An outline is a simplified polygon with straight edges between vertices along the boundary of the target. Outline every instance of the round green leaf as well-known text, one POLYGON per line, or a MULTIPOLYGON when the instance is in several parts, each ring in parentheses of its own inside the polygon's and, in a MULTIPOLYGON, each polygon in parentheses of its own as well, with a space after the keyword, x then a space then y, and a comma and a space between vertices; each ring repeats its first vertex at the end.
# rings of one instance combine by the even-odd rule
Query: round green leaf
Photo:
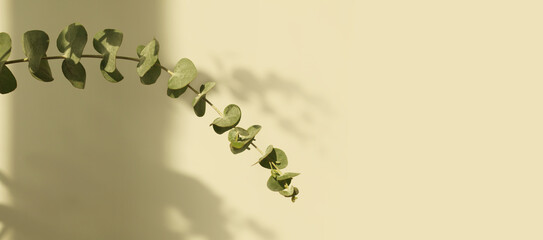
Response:
POLYGON ((177 89, 169 89, 168 87, 167 91, 167 95, 172 98, 177 98, 183 94, 186 90, 189 87, 183 87, 185 88, 177 89))
POLYGON ((216 133, 221 134, 227 131, 236 126, 239 122, 241 118, 241 112, 240 108, 236 105, 234 104, 230 104, 225 108, 223 113, 224 117, 220 117, 215 119, 211 125, 212 125, 216 133))
POLYGON ((17 85, 16 80, 14 76, 11 71, 4 64, 0 70, 0 92, 1 94, 5 94, 11 92, 16 89, 17 85))
POLYGON ((296 196, 299 194, 299 189, 296 187, 294 187, 294 192, 292 196, 291 197, 291 201, 294 203, 297 198, 296 196))
POLYGON ((144 76, 140 77, 140 81, 145 85, 147 85, 154 84, 162 73, 162 70, 160 66, 160 62, 158 60, 157 62, 154 66, 150 68, 150 70, 145 73, 144 76))
POLYGON ((182 58, 184 59, 179 60, 175 67, 174 71, 172 75, 168 81, 168 88, 174 90, 180 89, 185 87, 197 77, 197 70, 192 61, 186 58, 182 58))
MULTIPOLYGON (((259 163, 264 159, 268 158, 272 153, 274 150, 274 149, 273 145, 269 145, 266 149, 266 150, 263 155, 259 160, 257 163, 259 163)), ((268 169, 271 169, 271 167, 268 167, 268 169)))
POLYGON ((144 45, 138 45, 136 49, 136 51, 139 59, 140 57, 141 59, 142 54, 141 56, 141 53, 146 46, 144 45))
MULTIPOLYGON (((93 43, 95 50, 104 56, 100 66, 102 71, 109 73, 114 73, 119 71, 116 68, 116 58, 117 52, 122 42, 123 38, 123 33, 114 29, 104 29, 103 31, 99 32, 94 36, 93 43)), ((117 78, 113 79, 118 79, 118 75, 117 78)))
POLYGON ((193 108, 197 116, 200 117, 204 116, 206 108, 206 104, 205 99, 207 93, 214 87, 216 83, 214 82, 205 82, 207 83, 201 85, 200 89, 200 93, 194 98, 193 103, 193 108))
POLYGON ((237 143, 240 138, 240 135, 248 135, 249 133, 248 131, 244 129, 239 127, 235 127, 229 131, 228 138, 228 139, 230 143, 230 149, 232 153, 236 154, 240 153, 244 151, 248 148, 248 144, 245 145, 240 147, 237 145, 236 145, 232 143, 237 143))
MULTIPOLYGON (((31 74, 35 79, 45 82, 50 82, 54 80, 51 71, 48 61, 45 59, 41 59, 39 66, 39 68, 34 72, 29 66, 29 70, 31 74)), ((46 57, 46 55, 43 56, 46 57)))
MULTIPOLYGON (((156 63, 141 77, 140 78, 141 83, 145 85, 147 85, 154 84, 157 80, 161 74, 162 72, 160 61, 157 59, 156 63)), ((140 59, 142 57, 141 53, 142 51, 145 47, 144 45, 139 45, 137 48, 137 54, 140 59)))
POLYGON ((76 64, 73 61, 66 59, 62 62, 62 71, 64 75, 70 82, 75 88, 84 89, 86 80, 86 73, 85 69, 81 63, 80 62, 76 64))
POLYGON ((287 180, 278 180, 272 176, 271 175, 268 179, 267 184, 268 188, 273 191, 280 191, 285 189, 287 185, 288 186, 289 186, 291 182, 291 179, 287 180))
POLYGON ((115 83, 119 82, 124 79, 123 75, 115 68, 116 69, 112 72, 109 72, 105 70, 105 65, 106 63, 102 60, 100 64, 100 69, 103 76, 106 80, 110 82, 115 83))
POLYGON ((217 84, 214 82, 206 82, 206 83, 201 85, 200 88, 200 95, 205 95, 217 84))
POLYGON ((42 58, 45 57, 49 44, 49 39, 48 35, 44 32, 40 30, 31 30, 33 31, 28 31, 24 33, 23 40, 23 48, 25 56, 28 58, 29 66, 30 71, 36 75, 40 75, 39 70, 40 72, 40 65, 43 63, 42 58))
POLYGON ((285 168, 288 164, 288 160, 286 154, 281 149, 277 148, 274 148, 271 144, 267 149, 263 157, 260 158, 259 163, 262 167, 269 169, 271 169, 272 163, 279 169, 281 169, 285 168))
POLYGON ((229 131, 229 138, 231 151, 235 154, 242 152, 248 148, 250 144, 254 139, 254 138, 259 131, 260 131, 261 127, 260 125, 253 125, 247 130, 237 127, 229 131))
POLYGON ((3 69, 3 67, 5 63, 8 59, 10 55, 11 51, 11 44, 12 46, 10 35, 4 32, 1 32, 0 35, 0 69, 3 69))
POLYGON ((64 54, 64 56, 75 64, 79 63, 81 57, 83 53, 84 48, 87 42, 88 37, 86 29, 80 24, 76 23, 72 23, 62 30, 59 35, 57 39, 57 46, 58 50, 64 54))
POLYGON ((149 71, 154 67, 158 60, 159 45, 158 40, 154 39, 146 45, 141 51, 138 55, 140 60, 137 66, 137 72, 139 77, 142 77, 149 71))
POLYGON ((300 175, 300 173, 296 173, 289 172, 285 173, 277 177, 278 180, 282 180, 291 179, 299 175, 300 175))
POLYGON ((247 148, 248 150, 248 146, 247 146, 240 148, 236 148, 232 147, 232 144, 230 144, 230 149, 233 154, 238 154, 246 150, 247 148))
POLYGON ((239 140, 242 141, 249 141, 253 139, 258 134, 262 127, 259 125, 253 125, 247 129, 247 134, 240 132, 239 140))
POLYGON ((284 187, 272 176, 268 177, 267 186, 270 190, 275 191, 280 191, 284 189, 284 187))
POLYGON ((240 127, 236 127, 232 129, 229 132, 228 138, 229 142, 233 142, 238 141, 240 135, 248 135, 249 133, 248 131, 240 127))
POLYGON ((205 115, 206 106, 206 102, 200 99, 203 99, 201 98, 197 99, 196 97, 193 102, 193 108, 196 115, 196 116, 201 117, 205 115))
POLYGON ((290 185, 288 186, 290 187, 288 187, 283 190, 279 191, 280 194, 286 197, 292 197, 290 196, 294 195, 294 187, 290 185))
POLYGON ((288 188, 278 192, 285 197, 290 197, 292 201, 292 202, 296 202, 294 201, 298 198, 296 197, 299 193, 299 191, 297 187, 295 187, 289 186, 288 188))
POLYGON ((245 131, 247 131, 239 127, 236 127, 234 128, 229 131, 228 138, 229 142, 232 142, 237 141, 237 140, 239 136, 239 129, 241 129, 245 131))

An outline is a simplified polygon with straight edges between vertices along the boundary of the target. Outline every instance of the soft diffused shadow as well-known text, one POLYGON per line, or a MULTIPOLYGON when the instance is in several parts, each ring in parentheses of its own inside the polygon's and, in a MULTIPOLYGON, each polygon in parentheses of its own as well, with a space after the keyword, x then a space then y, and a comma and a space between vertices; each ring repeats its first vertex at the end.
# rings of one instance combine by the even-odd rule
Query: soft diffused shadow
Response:
MULTIPOLYGON (((50 61, 55 79, 52 83, 42 83, 29 76, 25 63, 12 67, 20 85, 14 93, 13 120, 13 167, 10 180, 4 175, 0 175, 0 180, 8 186, 12 201, 10 206, 0 205, 0 222, 13 232, 14 239, 26 240, 93 239, 110 240, 129 239, 158 239, 171 240, 197 236, 207 239, 233 239, 226 227, 228 219, 222 210, 223 204, 221 198, 199 180, 184 173, 171 170, 166 165, 165 149, 173 102, 165 95, 164 84, 157 86, 141 86, 135 72, 135 64, 117 62, 125 78, 121 83, 113 84, 103 79, 99 72, 99 60, 83 59, 83 64, 87 70, 87 85, 85 90, 73 89, 60 72, 60 61, 50 61), (166 221, 171 208, 187 221, 172 225, 166 221)), ((126 34, 120 53, 135 54, 136 45, 152 39, 159 19, 157 5, 144 1, 99 1, 13 1, 14 22, 12 38, 17 40, 26 30, 41 29, 49 33, 51 42, 48 53, 56 52, 54 43, 58 32, 67 25, 76 21, 86 26, 91 40, 95 30, 107 28, 117 28, 126 34), (134 13, 145 13, 143 21, 134 18, 134 13), (132 47, 134 51, 123 50, 132 47)), ((87 45, 85 52, 93 53, 92 39, 87 45)), ((18 43, 14 43, 14 52, 21 47, 18 43)), ((159 82, 166 81, 163 75, 159 82)), ((193 159, 178 159, 185 162, 193 159)), ((179 156, 184 154, 180 149, 179 156)))
MULTIPOLYGON (((13 209, 4 208, 1 221, 14 228, 16 239, 181 239, 185 236, 199 235, 212 239, 232 239, 226 228, 227 218, 222 211, 222 203, 219 197, 198 180, 180 172, 175 172, 165 167, 164 149, 168 123, 168 98, 142 92, 146 88, 139 86, 126 86, 126 90, 111 91, 107 93, 77 91, 77 96, 72 95, 76 89, 53 89, 47 90, 27 89, 17 95, 15 103, 14 150, 13 179, 1 179, 8 184, 13 200, 13 209), (172 207, 188 220, 188 224, 182 232, 169 229, 165 217, 167 209, 172 207)), ((92 81, 102 81, 98 77, 92 81)))
POLYGON ((258 105, 267 118, 274 119, 284 131, 302 140, 311 140, 314 136, 314 130, 310 127, 316 119, 320 118, 325 115, 331 115, 332 109, 324 99, 306 89, 296 81, 272 72, 262 77, 258 75, 249 69, 240 67, 230 69, 226 69, 220 61, 216 60, 216 65, 221 76, 213 77, 209 74, 203 73, 208 81, 216 81, 222 86, 227 87, 232 96, 237 100, 243 102, 249 102, 258 105))

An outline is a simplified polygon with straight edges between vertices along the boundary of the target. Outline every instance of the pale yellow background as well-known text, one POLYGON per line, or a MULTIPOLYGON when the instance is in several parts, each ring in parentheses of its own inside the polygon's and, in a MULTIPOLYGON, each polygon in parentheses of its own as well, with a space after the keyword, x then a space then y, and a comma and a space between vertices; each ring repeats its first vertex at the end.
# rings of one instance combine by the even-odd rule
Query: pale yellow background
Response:
MULTIPOLYGON (((118 62, 126 79, 115 85, 101 78, 96 59, 83 60, 88 73, 86 91, 74 90, 60 73, 60 61, 51 62, 56 80, 45 85, 31 78, 23 63, 12 67, 19 81, 19 90, 0 97, 0 172, 12 187, 0 186, 0 223, 10 225, 2 239, 338 239, 543 239, 542 151, 543 137, 543 3, 539 1, 267 1, 242 0, 226 1, 36 1, 0 1, 0 31, 9 32, 14 40, 13 58, 22 57, 20 39, 26 30, 43 29, 52 37, 48 55, 57 54, 55 43, 58 32, 74 20, 85 25, 90 36, 104 28, 116 28, 126 33, 120 55, 134 55, 135 47, 155 37, 161 42, 161 62, 171 68, 180 57, 192 58, 201 73, 197 83, 212 80, 218 83, 209 98, 221 108, 234 102, 244 110, 241 126, 263 125, 257 143, 264 148, 268 143, 283 149, 290 158, 289 170, 303 172, 295 182, 302 192, 295 205, 266 189, 267 170, 248 166, 259 157, 255 150, 235 156, 228 151, 226 136, 217 136, 207 125, 217 116, 211 111, 203 118, 195 117, 190 107, 191 93, 179 101, 165 97, 166 75, 155 86, 140 86, 132 63, 118 62)), ((88 43, 86 53, 95 52, 88 43)))

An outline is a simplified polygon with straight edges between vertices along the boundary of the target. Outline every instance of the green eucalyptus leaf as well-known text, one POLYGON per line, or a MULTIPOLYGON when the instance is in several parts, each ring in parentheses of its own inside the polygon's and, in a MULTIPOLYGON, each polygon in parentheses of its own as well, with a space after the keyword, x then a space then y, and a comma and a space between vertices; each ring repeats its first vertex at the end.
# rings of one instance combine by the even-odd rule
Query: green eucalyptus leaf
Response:
POLYGON ((116 58, 117 52, 122 42, 123 38, 123 33, 119 31, 112 29, 106 29, 96 34, 93 40, 93 45, 96 51, 103 55, 103 58, 100 64, 100 68, 104 77, 107 80, 113 82, 119 82, 124 78, 121 73, 117 70, 116 65, 116 58))
POLYGON ((257 133, 261 130, 261 126, 259 125, 253 125, 246 130, 237 127, 231 130, 230 129, 229 135, 230 147, 231 151, 235 154, 242 152, 247 149, 253 140, 257 133))
POLYGON ((5 33, 6 32, 1 32, 0 35, 0 69, 3 69, 3 67, 5 63, 8 59, 10 55, 11 51, 12 43, 9 34, 5 33))
POLYGON ((273 191, 280 191, 286 189, 290 184, 292 179, 283 180, 279 180, 273 176, 270 176, 268 179, 267 184, 268 188, 273 191))
POLYGON ((235 148, 232 143, 238 141, 240 135, 247 135, 249 134, 247 130, 244 129, 239 127, 235 127, 229 131, 228 138, 228 139, 231 143, 230 144, 230 149, 232 153, 236 154, 240 153, 244 151, 248 148, 248 144, 245 146, 235 148))
POLYGON ((237 130, 242 128, 236 127, 232 129, 231 129, 228 134, 228 138, 229 142, 232 142, 237 141, 239 134, 239 130, 237 130))
POLYGON ((100 64, 100 69, 103 76, 106 80, 110 82, 115 83, 119 82, 124 79, 123 75, 116 69, 112 72, 109 72, 105 71, 105 63, 103 60, 100 64))
POLYGON ((231 146, 235 148, 241 148, 247 144, 250 140, 241 140, 241 135, 238 135, 238 140, 234 141, 231 142, 231 146))
POLYGON ((81 63, 82 62, 80 62, 76 64, 71 60, 65 59, 62 63, 62 71, 64 75, 70 82, 74 87, 80 89, 84 89, 86 80, 86 73, 85 69, 81 63))
POLYGON ((147 46, 143 45, 138 45, 136 49, 136 51, 139 59, 140 58, 142 57, 142 53, 143 49, 147 46))
POLYGON ((201 85, 200 88, 200 95, 206 95, 209 91, 215 87, 216 83, 214 82, 206 82, 206 83, 201 85))
POLYGON ((161 74, 162 72, 161 66, 159 61, 157 61, 157 63, 148 71, 143 75, 145 76, 140 77, 140 80, 142 84, 147 85, 154 84, 157 80, 161 74))
MULTIPOLYGON (((161 74, 162 71, 160 61, 157 59, 156 63, 141 77, 140 78, 141 83, 145 85, 147 85, 154 84, 157 80, 161 74)), ((137 48, 137 54, 140 59, 142 57, 141 53, 142 51, 145 47, 144 45, 139 45, 137 48)))
POLYGON ((76 23, 72 23, 62 30, 59 35, 57 39, 57 47, 60 52, 63 53, 66 58, 73 62, 73 66, 79 63, 81 57, 83 53, 83 51, 88 39, 87 30, 80 24, 76 23))
POLYGON ((283 190, 279 191, 280 194, 286 197, 290 197, 292 201, 292 202, 296 202, 294 201, 298 198, 296 197, 299 193, 299 192, 298 188, 290 186, 289 187, 283 190))
POLYGON ((196 116, 201 117, 205 115, 206 106, 206 102, 201 100, 199 100, 195 98, 193 102, 193 108, 196 115, 196 116))
MULTIPOLYGON (((32 76, 38 80, 45 82, 50 82, 54 80, 51 71, 48 61, 45 59, 41 59, 39 66, 39 67, 35 73, 29 66, 29 70, 32 76)), ((43 56, 46 57, 46 56, 47 55, 43 56)))
POLYGON ((285 153, 281 149, 277 148, 274 148, 271 144, 266 150, 265 154, 259 159, 258 163, 263 167, 269 169, 273 166, 272 163, 279 169, 281 169, 285 168, 288 164, 288 159, 285 153))
POLYGON ((1 69, 0 70, 0 92, 1 94, 5 94, 11 92, 16 89, 17 85, 17 84, 16 80, 14 76, 7 66, 3 65, 1 69))
POLYGON ((172 75, 168 81, 168 88, 174 90, 181 89, 189 85, 197 76, 197 70, 192 61, 186 58, 182 58, 184 59, 179 60, 175 67, 174 71, 172 75))
POLYGON ((229 142, 233 142, 238 141, 240 135, 248 135, 249 133, 248 131, 240 127, 236 127, 232 129, 229 132, 228 138, 229 142))
POLYGON ((291 201, 294 203, 297 198, 296 196, 299 194, 299 189, 297 187, 293 187, 294 192, 293 192, 292 196, 289 197, 291 197, 291 201))
POLYGON ((195 113, 198 117, 200 117, 204 116, 206 108, 206 101, 205 103, 206 94, 214 87, 216 83, 214 82, 205 82, 207 83, 201 85, 200 89, 200 93, 194 98, 193 102, 193 106, 195 113))
POLYGON ((285 173, 277 177, 278 180, 282 180, 291 179, 299 175, 300 175, 300 173, 296 173, 289 172, 285 173))
POLYGON ((31 30, 33 31, 28 31, 24 33, 23 40, 23 48, 25 56, 27 56, 29 64, 29 68, 32 73, 39 75, 39 71, 44 70, 39 68, 42 63, 43 63, 42 58, 46 56, 46 52, 48 48, 49 44, 49 39, 48 35, 44 32, 40 30, 31 30))
POLYGON ((138 54, 140 60, 137 66, 137 72, 139 77, 142 77, 155 66, 158 60, 159 45, 158 40, 154 39, 146 45, 138 54))
POLYGON ((231 143, 230 145, 230 149, 233 154, 238 154, 246 150, 247 148, 248 150, 248 146, 247 146, 240 148, 236 148, 232 147, 231 143))
MULTIPOLYGON (((269 158, 267 157, 271 155, 274 150, 274 149, 273 145, 269 145, 266 149, 265 153, 263 155, 257 163, 261 162, 263 160, 261 159, 269 158)), ((269 169, 271 169, 270 167, 269 169)))
POLYGON ((284 185, 283 185, 276 179, 272 176, 268 177, 267 186, 270 190, 275 191, 280 191, 284 189, 285 189, 284 185))
POLYGON ((223 113, 224 117, 220 117, 215 119, 211 125, 213 126, 214 130, 217 134, 221 134, 235 127, 239 122, 241 118, 241 112, 240 108, 236 105, 234 104, 230 104, 225 108, 223 113))
POLYGON ((253 125, 247 129, 247 133, 240 132, 239 140, 243 142, 246 142, 252 140, 258 134, 262 127, 259 125, 253 125))
POLYGON ((177 89, 169 89, 168 87, 167 91, 167 95, 172 98, 177 98, 183 94, 186 90, 189 87, 183 87, 185 88, 177 89))
POLYGON ((286 197, 292 197, 290 196, 294 195, 294 187, 290 185, 288 186, 290 187, 288 187, 283 190, 279 191, 280 194, 286 197))
POLYGON ((139 58, 143 57, 142 56, 141 54, 142 50, 147 46, 143 45, 138 45, 136 49, 136 50, 138 57, 139 58))

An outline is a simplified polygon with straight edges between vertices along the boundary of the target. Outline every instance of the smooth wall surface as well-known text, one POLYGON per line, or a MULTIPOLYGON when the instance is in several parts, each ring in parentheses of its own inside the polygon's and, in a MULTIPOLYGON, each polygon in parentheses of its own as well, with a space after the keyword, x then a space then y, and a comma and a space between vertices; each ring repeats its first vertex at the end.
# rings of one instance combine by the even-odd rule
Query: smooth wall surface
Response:
MULTIPOLYGON (((11 172, 11 154, 12 150, 11 139, 12 135, 10 118, 12 103, 12 96, 3 96, 0 100, 0 174, 0 210, 10 206, 12 197, 8 185, 7 179, 11 178, 9 175, 11 172)), ((0 1, 0 32, 10 32, 10 22, 11 14, 5 9, 10 9, 10 3, 5 1, 0 1)), ((7 228, 4 217, 0 213, 0 226, 3 230, 0 230, 0 236, 6 236, 7 232, 7 228)))
MULTIPOLYGON (((13 58, 22 57, 20 38, 26 30, 43 29, 54 40, 60 30, 73 21, 85 24, 90 38, 102 28, 117 28, 126 34, 119 55, 134 55, 136 46, 156 37, 161 42, 161 62, 170 69, 182 56, 192 59, 200 72, 194 86, 206 81, 217 81, 217 87, 207 96, 220 108, 235 102, 244 111, 240 126, 263 125, 256 143, 264 149, 269 143, 286 151, 290 161, 289 170, 303 172, 294 182, 301 190, 300 199, 295 204, 266 189, 267 170, 250 166, 260 155, 253 150, 235 156, 230 153, 226 136, 217 136, 208 125, 217 115, 209 109, 205 117, 197 118, 191 108, 191 93, 175 101, 165 96, 167 76, 163 75, 155 86, 141 86, 135 72, 135 63, 118 61, 125 80, 114 85, 101 78, 96 59, 83 60, 88 73, 86 90, 73 89, 60 72, 60 61, 50 62, 56 81, 45 84, 32 79, 23 63, 12 67, 20 83, 15 93, 0 97, 1 162, 0 220, 3 230, 0 239, 354 239, 542 239, 543 216, 541 185, 543 129, 541 122, 543 47, 541 4, 536 1, 212 1, 43 1, 1 1, 2 31, 9 31, 14 39, 13 58)), ((51 43, 48 54, 57 54, 56 46, 51 43)), ((90 41, 85 52, 94 53, 90 41)))

